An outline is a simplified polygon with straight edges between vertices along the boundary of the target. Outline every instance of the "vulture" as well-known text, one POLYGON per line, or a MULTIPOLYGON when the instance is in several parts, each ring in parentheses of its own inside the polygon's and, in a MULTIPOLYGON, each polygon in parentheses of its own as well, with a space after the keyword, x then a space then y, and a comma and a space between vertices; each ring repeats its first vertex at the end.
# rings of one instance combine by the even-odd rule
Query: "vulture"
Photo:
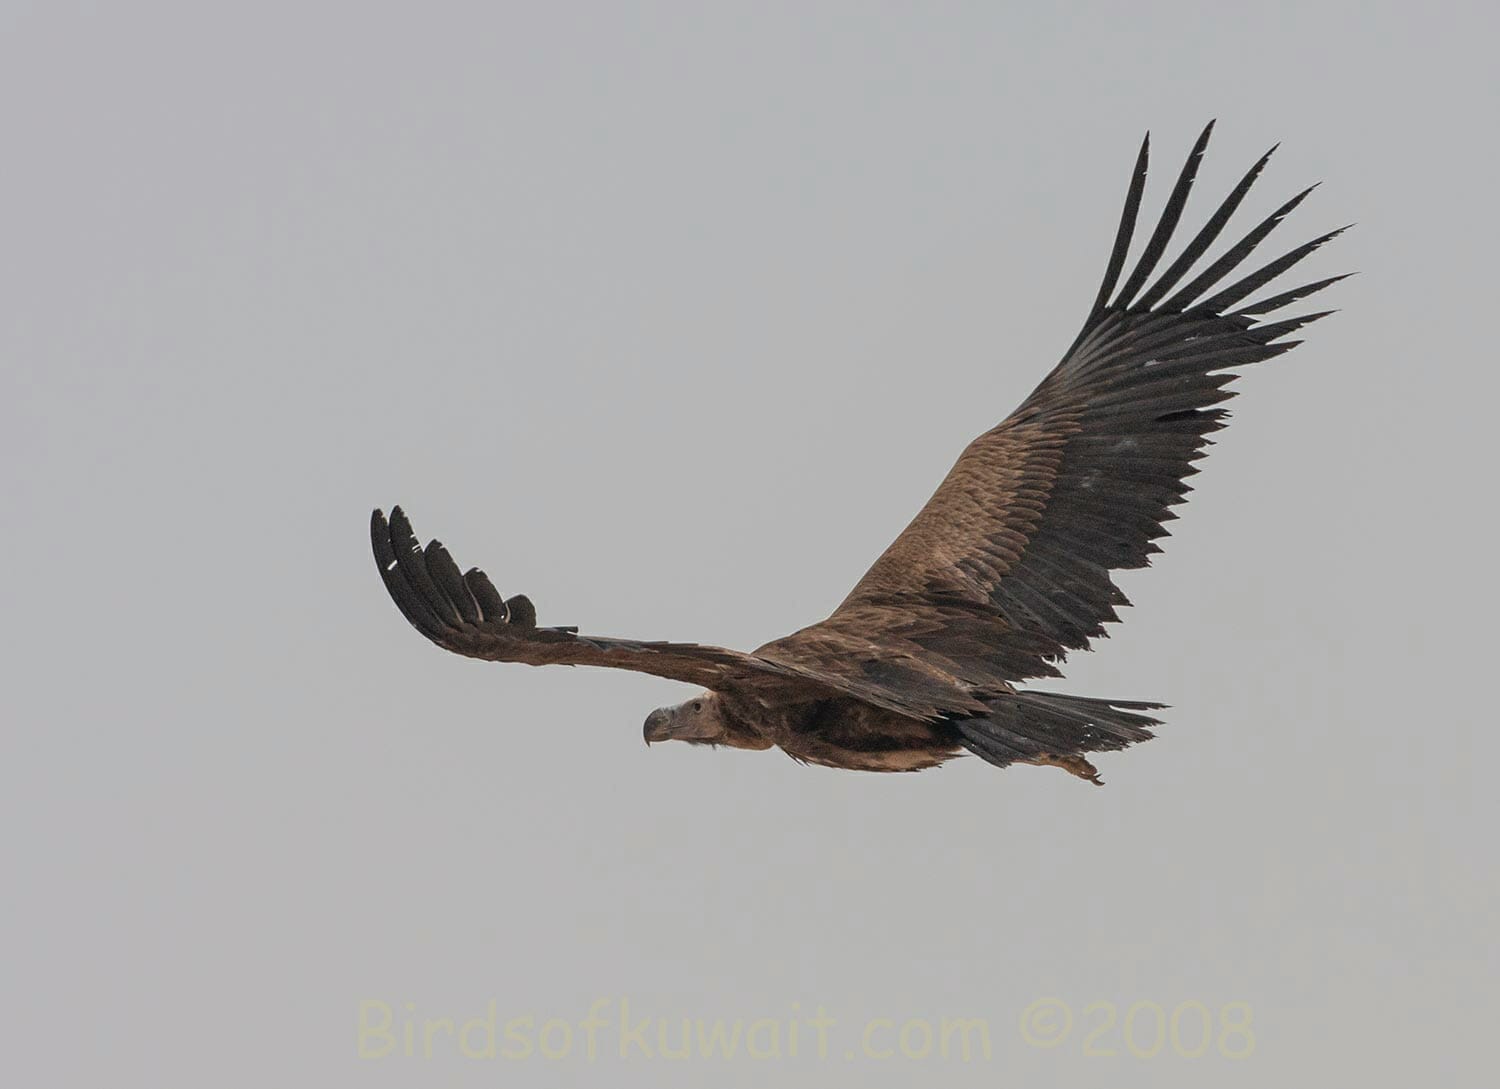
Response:
POLYGON ((1148 565, 1214 433, 1226 425, 1225 401, 1239 369, 1281 355, 1301 343, 1292 334, 1331 311, 1279 316, 1285 309, 1344 277, 1320 279, 1249 300, 1343 230, 1331 231, 1246 272, 1246 259, 1312 190, 1295 195, 1211 260, 1204 261, 1277 148, 1260 157, 1161 272, 1214 124, 1198 137, 1133 265, 1125 272, 1147 176, 1149 133, 1139 150, 1101 285, 1071 348, 1017 409, 968 445, 931 498, 828 618, 748 653, 709 645, 585 635, 572 626, 541 626, 527 596, 504 597, 478 568, 463 572, 437 540, 421 548, 401 507, 371 515, 372 548, 383 585, 407 621, 437 646, 472 658, 537 665, 588 665, 648 673, 702 688, 701 694, 645 718, 644 739, 759 750, 776 747, 800 762, 855 770, 892 772, 925 769, 968 752, 995 766, 1050 765, 1097 784, 1101 781, 1087 754, 1121 749, 1152 737, 1161 703, 1083 697, 1022 687, 1030 679, 1056 677, 1068 651, 1086 649, 1128 603, 1111 574, 1148 565))

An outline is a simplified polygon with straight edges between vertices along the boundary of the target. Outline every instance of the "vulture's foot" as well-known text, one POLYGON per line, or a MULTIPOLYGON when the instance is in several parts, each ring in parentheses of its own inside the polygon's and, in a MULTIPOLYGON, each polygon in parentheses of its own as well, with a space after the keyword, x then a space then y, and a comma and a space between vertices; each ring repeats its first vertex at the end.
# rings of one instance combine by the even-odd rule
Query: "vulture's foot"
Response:
POLYGON ((1048 765, 1058 767, 1077 777, 1090 782, 1097 786, 1104 786, 1103 780, 1099 778, 1097 768, 1088 760, 1079 754, 1061 754, 1041 753, 1029 761, 1038 765, 1048 765))

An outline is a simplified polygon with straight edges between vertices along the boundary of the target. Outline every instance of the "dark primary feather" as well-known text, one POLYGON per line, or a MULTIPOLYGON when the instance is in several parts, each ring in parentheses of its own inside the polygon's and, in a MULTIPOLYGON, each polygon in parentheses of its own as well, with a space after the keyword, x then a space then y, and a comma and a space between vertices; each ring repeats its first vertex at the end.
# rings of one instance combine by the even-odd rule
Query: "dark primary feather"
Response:
POLYGON ((1251 187, 1258 178, 1276 150, 1274 145, 1246 173, 1225 200, 1159 279, 1137 302, 1137 309, 1149 310, 1181 279, 1216 240, 1251 187))
POLYGON ((1094 303, 1094 312, 1103 310, 1124 266, 1144 192, 1148 165, 1150 140, 1149 133, 1144 137, 1136 160, 1116 236, 1104 277, 1094 303))
MULTIPOLYGON (((1112 305, 1118 309, 1126 308, 1146 281, 1165 251, 1182 213, 1213 128, 1212 121, 1205 128, 1192 149, 1167 202, 1163 213, 1134 270, 1112 305)), ((1142 178, 1146 163, 1142 162, 1142 178)), ((1128 246, 1128 238, 1123 240, 1128 246)))

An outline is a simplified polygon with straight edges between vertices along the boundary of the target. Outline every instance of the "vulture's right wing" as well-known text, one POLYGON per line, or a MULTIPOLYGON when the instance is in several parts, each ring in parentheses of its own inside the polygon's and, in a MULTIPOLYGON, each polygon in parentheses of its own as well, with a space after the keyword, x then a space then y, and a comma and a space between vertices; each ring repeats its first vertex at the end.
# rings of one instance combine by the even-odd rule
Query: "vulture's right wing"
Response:
POLYGON ((1116 294, 1144 188, 1148 148, 1141 147, 1107 272, 1093 308, 1071 350, 1025 402, 1003 422, 971 443, 931 499, 829 619, 756 652, 779 661, 829 661, 827 647, 846 647, 842 668, 852 676, 873 681, 903 662, 941 670, 959 687, 987 687, 1057 672, 1052 663, 1100 634, 1126 600, 1110 578, 1112 570, 1144 567, 1189 488, 1185 481, 1227 413, 1215 406, 1230 397, 1234 368, 1275 357, 1299 343, 1286 338, 1322 313, 1269 322, 1263 317, 1342 278, 1315 281, 1246 306, 1242 302, 1331 238, 1336 231, 1302 245, 1224 288, 1222 282, 1300 201, 1306 191, 1284 204, 1183 286, 1177 287, 1216 239, 1269 158, 1259 160, 1164 272, 1149 282, 1179 221, 1212 125, 1196 144, 1137 263, 1116 294))

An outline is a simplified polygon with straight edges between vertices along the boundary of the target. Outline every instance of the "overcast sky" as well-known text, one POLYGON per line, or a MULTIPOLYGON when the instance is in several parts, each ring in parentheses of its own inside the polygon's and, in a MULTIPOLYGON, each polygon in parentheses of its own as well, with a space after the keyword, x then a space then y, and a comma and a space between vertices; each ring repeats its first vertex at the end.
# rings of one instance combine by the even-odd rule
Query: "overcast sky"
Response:
POLYGON ((861 1085, 1194 1086, 1483 1084, 1491 1062, 1497 951, 1493 700, 1494 137, 1493 9, 1482 4, 1086 5, 934 4, 31 4, 0 6, 0 529, 5 533, 0 1062, 11 1085, 861 1085), (1173 705, 1158 741, 1100 759, 1103 791, 1051 769, 997 770, 971 758, 909 777, 802 768, 781 755, 641 744, 644 714, 692 690, 647 676, 481 664, 437 651, 406 625, 382 590, 367 548, 369 509, 404 503, 419 530, 537 604, 543 623, 749 648, 825 616, 925 499, 966 442, 1011 410, 1068 346, 1095 293, 1141 133, 1153 131, 1152 212, 1208 118, 1220 118, 1185 225, 1194 228, 1258 154, 1284 142, 1243 213, 1243 228, 1311 181, 1325 183, 1276 234, 1269 256, 1343 223, 1359 226, 1308 262, 1308 278, 1355 269, 1301 349, 1252 373, 1158 564, 1122 579, 1137 608, 1054 689, 1173 705), (685 1019, 744 1029, 739 1052, 672 1059, 685 1019), (974 1021, 967 1062, 943 1026, 974 1021), (492 1015, 505 1053, 482 1055, 492 1015))

